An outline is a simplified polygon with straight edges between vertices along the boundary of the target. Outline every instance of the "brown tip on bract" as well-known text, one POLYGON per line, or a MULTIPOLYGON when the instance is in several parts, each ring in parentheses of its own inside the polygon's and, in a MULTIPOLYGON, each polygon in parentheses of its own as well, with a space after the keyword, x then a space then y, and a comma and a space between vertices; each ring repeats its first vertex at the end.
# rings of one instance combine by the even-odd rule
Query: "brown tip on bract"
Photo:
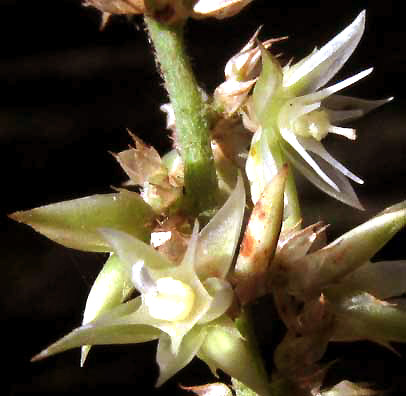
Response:
POLYGON ((48 351, 48 349, 45 349, 30 359, 30 362, 36 362, 41 360, 44 359, 49 356, 48 351))
POLYGON ((108 151, 109 154, 113 156, 117 161, 119 157, 119 155, 118 154, 111 151, 108 151))
POLYGON ((29 224, 27 221, 26 216, 24 216, 25 211, 17 211, 10 214, 7 214, 7 218, 8 217, 11 219, 20 223, 24 223, 29 224))
POLYGON ((112 15, 112 14, 107 12, 103 12, 102 14, 102 18, 99 30, 102 31, 104 30, 109 20, 112 15))
POLYGON ((7 217, 15 221, 18 221, 18 213, 20 212, 14 212, 10 214, 7 214, 7 217))

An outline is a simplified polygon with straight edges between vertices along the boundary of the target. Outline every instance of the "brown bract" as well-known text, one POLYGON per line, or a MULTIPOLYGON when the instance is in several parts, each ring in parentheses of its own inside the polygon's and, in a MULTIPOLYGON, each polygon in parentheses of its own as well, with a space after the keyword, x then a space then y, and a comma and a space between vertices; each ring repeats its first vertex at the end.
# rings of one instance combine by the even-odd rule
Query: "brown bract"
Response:
POLYGON ((84 5, 94 7, 100 10, 103 14, 103 18, 102 27, 103 27, 111 15, 124 15, 122 14, 131 15, 145 14, 161 22, 172 24, 187 18, 191 12, 188 7, 185 6, 183 1, 175 0, 155 0, 152 6, 149 1, 141 0, 85 0, 84 5))
POLYGON ((84 6, 90 6, 94 7, 98 9, 104 13, 113 14, 141 14, 145 12, 146 8, 143 0, 87 0, 84 2, 84 6))
POLYGON ((261 47, 268 48, 274 43, 285 39, 288 37, 283 37, 267 40, 261 44, 258 40, 258 36, 261 28, 258 28, 246 45, 228 61, 225 67, 225 81, 216 88, 214 94, 214 99, 223 109, 224 114, 229 117, 236 113, 243 105, 247 101, 248 95, 256 82, 260 72, 259 61, 261 57, 261 47))
POLYGON ((85 0, 83 5, 95 7, 103 13, 103 22, 105 23, 112 14, 126 14, 130 15, 145 14, 165 23, 174 23, 180 20, 186 19, 188 17, 199 18, 214 17, 218 19, 222 19, 233 16, 241 11, 241 10, 253 0, 207 0, 189 1, 187 5, 184 0, 155 0, 152 7, 149 1, 141 0, 85 0))

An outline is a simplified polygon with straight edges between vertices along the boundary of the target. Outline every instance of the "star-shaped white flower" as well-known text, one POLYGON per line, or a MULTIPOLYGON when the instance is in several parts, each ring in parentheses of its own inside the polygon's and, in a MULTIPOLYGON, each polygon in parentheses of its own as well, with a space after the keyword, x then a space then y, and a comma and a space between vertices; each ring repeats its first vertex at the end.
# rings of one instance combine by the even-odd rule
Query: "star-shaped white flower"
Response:
POLYGON ((357 46, 364 31, 366 11, 362 11, 350 25, 320 49, 316 49, 308 56, 295 64, 289 64, 282 68, 277 60, 266 51, 262 49, 263 68, 245 115, 245 126, 255 132, 246 169, 253 188, 253 200, 257 199, 264 185, 276 174, 278 159, 272 155, 269 146, 277 141, 279 146, 291 163, 313 183, 326 193, 347 204, 361 209, 362 207, 348 180, 363 184, 362 180, 329 154, 320 141, 330 133, 344 136, 352 140, 356 138, 355 129, 339 126, 360 117, 369 111, 391 100, 391 98, 383 100, 370 101, 342 96, 335 94, 370 74, 373 68, 367 69, 338 83, 324 87, 342 67, 357 46), (263 172, 270 174, 264 179, 263 172))
POLYGON ((116 263, 132 282, 140 295, 132 300, 118 305, 78 328, 44 350, 32 360, 38 360, 75 347, 86 345, 138 343, 158 339, 157 360, 160 370, 160 374, 157 384, 159 386, 184 367, 197 355, 208 364, 214 372, 219 368, 265 396, 267 387, 252 364, 252 355, 234 323, 226 314, 232 302, 234 293, 226 278, 230 269, 240 236, 246 200, 243 179, 239 177, 235 188, 224 205, 200 232, 196 222, 182 261, 178 264, 169 260, 149 245, 124 232, 111 229, 101 229, 102 233, 117 258, 116 263), (249 367, 241 367, 239 359, 250 362, 249 367))

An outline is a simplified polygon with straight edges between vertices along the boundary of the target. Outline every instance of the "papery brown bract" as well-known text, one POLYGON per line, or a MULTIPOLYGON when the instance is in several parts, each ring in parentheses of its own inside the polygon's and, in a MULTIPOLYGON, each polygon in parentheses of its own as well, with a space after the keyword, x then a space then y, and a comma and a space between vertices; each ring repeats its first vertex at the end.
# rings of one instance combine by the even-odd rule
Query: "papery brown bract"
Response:
POLYGON ((96 8, 105 13, 114 14, 140 14, 144 13, 146 9, 144 0, 84 0, 84 6, 91 6, 96 8))

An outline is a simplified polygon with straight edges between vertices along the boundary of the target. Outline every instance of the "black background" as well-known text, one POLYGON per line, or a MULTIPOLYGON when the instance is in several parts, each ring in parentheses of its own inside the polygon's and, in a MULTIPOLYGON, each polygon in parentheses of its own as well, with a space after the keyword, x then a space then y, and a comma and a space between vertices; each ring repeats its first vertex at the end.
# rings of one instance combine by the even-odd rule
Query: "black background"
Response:
MULTIPOLYGON (((0 0, 0 125, 1 213, 0 217, 2 341, 6 394, 17 395, 32 393, 95 394, 99 392, 139 392, 146 388, 144 394, 186 394, 176 384, 193 385, 214 380, 204 364, 196 360, 157 391, 152 389, 158 371, 154 362, 155 344, 96 347, 90 354, 85 368, 78 368, 79 352, 74 350, 35 364, 28 363, 30 357, 80 323, 87 293, 105 258, 101 255, 81 253, 55 245, 28 228, 12 222, 4 215, 15 211, 73 198, 110 191, 109 185, 120 185, 125 176, 108 152, 125 149, 130 141, 126 127, 163 152, 171 146, 164 129, 164 117, 158 106, 166 101, 140 17, 134 25, 122 16, 114 18, 103 32, 99 31, 100 15, 93 9, 81 7, 79 0, 0 0)), ((274 51, 298 59, 324 43, 349 24, 363 8, 367 7, 367 25, 365 35, 355 53, 336 78, 346 77, 371 66, 375 67, 374 73, 347 91, 351 95, 374 99, 395 96, 395 100, 355 124, 359 137, 355 144, 335 136, 325 141, 333 155, 366 181, 365 186, 355 186, 366 211, 359 212, 328 198, 299 177, 299 186, 306 223, 322 219, 333 224, 328 233, 334 237, 387 206, 405 198, 406 148, 406 97, 404 85, 406 65, 404 12, 396 1, 377 2, 357 1, 323 2, 307 1, 305 7, 294 7, 292 2, 277 3, 269 0, 256 0, 236 18, 220 22, 215 20, 191 21, 188 25, 188 42, 193 64, 203 87, 210 92, 222 81, 224 64, 249 38, 259 25, 264 25, 260 38, 264 39, 288 34, 291 39, 278 45, 274 51)), ((328 378, 332 384, 343 378, 369 382, 400 395, 406 393, 405 360, 378 346, 363 342, 349 345, 334 344, 328 349, 327 360, 339 359, 328 378)), ((405 232, 396 236, 377 259, 406 259, 405 232)), ((266 347, 271 343, 272 331, 265 326, 261 339, 266 347)), ((258 307, 257 320, 269 315, 258 307)), ((395 345, 402 354, 406 347, 395 345)))

